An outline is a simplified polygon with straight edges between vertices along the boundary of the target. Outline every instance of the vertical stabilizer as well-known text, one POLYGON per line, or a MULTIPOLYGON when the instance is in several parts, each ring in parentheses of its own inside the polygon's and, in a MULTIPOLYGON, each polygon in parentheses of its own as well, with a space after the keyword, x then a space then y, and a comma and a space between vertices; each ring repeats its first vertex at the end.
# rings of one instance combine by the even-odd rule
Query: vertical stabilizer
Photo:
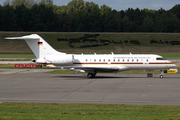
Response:
POLYGON ((37 59, 44 61, 44 62, 53 56, 63 55, 67 53, 57 52, 59 51, 57 51, 48 44, 43 38, 36 34, 31 34, 33 35, 29 35, 20 37, 10 37, 5 39, 24 39, 27 43, 30 48, 35 55, 37 59))

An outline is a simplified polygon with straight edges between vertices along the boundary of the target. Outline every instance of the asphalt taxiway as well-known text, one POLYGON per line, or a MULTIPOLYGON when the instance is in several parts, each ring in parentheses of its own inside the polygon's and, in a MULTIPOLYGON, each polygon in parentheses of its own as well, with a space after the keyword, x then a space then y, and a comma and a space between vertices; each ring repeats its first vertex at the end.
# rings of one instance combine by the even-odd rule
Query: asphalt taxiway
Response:
POLYGON ((53 69, 0 69, 0 102, 24 102, 47 103, 91 103, 120 104, 124 104, 147 105, 180 105, 180 74, 165 74, 163 79, 158 78, 158 74, 154 74, 154 78, 147 78, 145 74, 116 74, 118 75, 110 74, 97 74, 97 77, 92 79, 88 79, 85 74, 50 74, 44 73, 53 69))

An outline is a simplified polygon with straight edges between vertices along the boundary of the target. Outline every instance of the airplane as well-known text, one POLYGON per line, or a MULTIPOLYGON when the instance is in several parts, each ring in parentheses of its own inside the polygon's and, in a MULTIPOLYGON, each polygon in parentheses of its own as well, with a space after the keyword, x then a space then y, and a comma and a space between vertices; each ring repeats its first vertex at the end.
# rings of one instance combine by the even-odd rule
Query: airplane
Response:
POLYGON ((28 35, 20 37, 9 37, 4 39, 24 39, 36 57, 37 58, 31 61, 43 64, 52 64, 52 66, 61 67, 59 68, 73 70, 77 72, 86 72, 88 78, 93 78, 95 77, 97 73, 106 72, 113 72, 115 73, 128 70, 147 70, 147 77, 153 77, 153 70, 161 70, 161 74, 158 76, 163 79, 164 70, 168 70, 172 68, 176 67, 176 65, 161 56, 153 54, 114 54, 113 52, 110 54, 95 54, 97 53, 91 54, 83 54, 83 53, 79 55, 75 54, 68 54, 61 52, 56 51, 56 50, 49 45, 43 38, 36 34, 30 34, 32 35, 28 35))

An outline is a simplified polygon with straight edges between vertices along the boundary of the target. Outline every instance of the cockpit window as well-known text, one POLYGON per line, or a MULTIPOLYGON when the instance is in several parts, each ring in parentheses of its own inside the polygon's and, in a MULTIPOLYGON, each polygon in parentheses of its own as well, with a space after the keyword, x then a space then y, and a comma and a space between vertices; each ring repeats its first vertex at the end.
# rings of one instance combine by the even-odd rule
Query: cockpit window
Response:
POLYGON ((156 58, 156 60, 166 60, 168 59, 162 58, 156 58))

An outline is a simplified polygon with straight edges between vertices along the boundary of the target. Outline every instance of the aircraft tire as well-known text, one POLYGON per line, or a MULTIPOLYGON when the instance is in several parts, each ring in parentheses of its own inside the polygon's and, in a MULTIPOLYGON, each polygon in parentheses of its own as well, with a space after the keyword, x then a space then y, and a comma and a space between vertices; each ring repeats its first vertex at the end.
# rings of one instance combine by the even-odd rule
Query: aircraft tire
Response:
POLYGON ((163 77, 163 75, 161 75, 158 77, 162 79, 163 77))
POLYGON ((89 78, 93 78, 94 77, 93 73, 88 73, 87 76, 89 78))

